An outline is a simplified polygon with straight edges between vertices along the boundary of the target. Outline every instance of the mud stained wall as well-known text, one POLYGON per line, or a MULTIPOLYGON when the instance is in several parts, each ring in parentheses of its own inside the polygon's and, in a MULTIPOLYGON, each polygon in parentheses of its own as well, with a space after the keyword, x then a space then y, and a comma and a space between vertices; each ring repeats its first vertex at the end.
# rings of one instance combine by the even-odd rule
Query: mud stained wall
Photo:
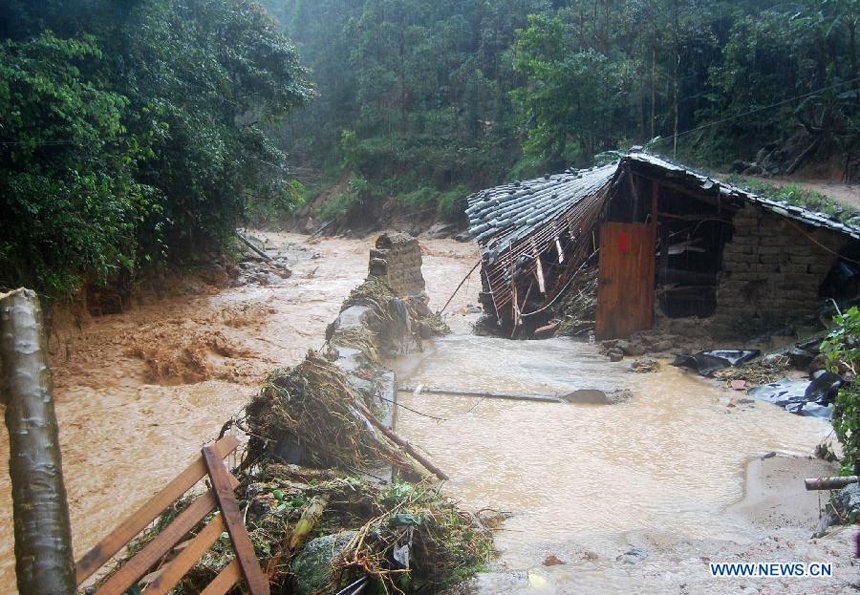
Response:
POLYGON ((385 279, 398 296, 408 296, 421 294, 425 288, 425 283, 421 271, 422 262, 421 249, 417 239, 406 233, 382 234, 376 241, 376 248, 371 250, 370 257, 370 274, 385 279))
POLYGON ((717 307, 712 328, 718 334, 736 334, 740 331, 755 332, 812 312, 818 304, 820 286, 837 260, 836 255, 847 241, 839 235, 822 229, 813 231, 799 223, 795 226, 789 221, 777 215, 747 205, 738 211, 733 218, 734 233, 731 242, 724 246, 722 261, 722 271, 718 274, 717 307), (830 252, 815 244, 810 237, 827 248, 830 252))

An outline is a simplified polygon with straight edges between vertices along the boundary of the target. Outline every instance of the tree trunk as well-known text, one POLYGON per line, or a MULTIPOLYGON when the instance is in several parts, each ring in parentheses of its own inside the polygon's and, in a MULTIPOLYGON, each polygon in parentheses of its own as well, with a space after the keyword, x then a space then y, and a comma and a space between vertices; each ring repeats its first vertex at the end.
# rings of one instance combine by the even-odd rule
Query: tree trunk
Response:
POLYGON ((58 429, 52 396, 52 379, 47 363, 47 353, 40 306, 35 291, 19 289, 6 294, 0 294, 0 354, 2 398, 6 406, 5 421, 10 437, 10 471, 12 489, 17 584, 20 595, 74 595, 76 589, 69 514, 62 474, 58 429))
POLYGON ((656 74, 657 48, 656 33, 655 36, 654 43, 652 47, 652 55, 651 84, 651 99, 650 136, 652 140, 655 136, 656 106, 656 74))
POLYGON ((853 88, 856 90, 860 89, 860 81, 858 81, 857 51, 856 48, 856 36, 857 18, 849 19, 849 53, 851 65, 851 76, 854 81, 853 88))
POLYGON ((680 82, 679 77, 680 53, 676 45, 675 57, 675 61, 673 73, 673 100, 674 122, 673 149, 673 159, 677 158, 677 150, 679 126, 679 90, 680 82))

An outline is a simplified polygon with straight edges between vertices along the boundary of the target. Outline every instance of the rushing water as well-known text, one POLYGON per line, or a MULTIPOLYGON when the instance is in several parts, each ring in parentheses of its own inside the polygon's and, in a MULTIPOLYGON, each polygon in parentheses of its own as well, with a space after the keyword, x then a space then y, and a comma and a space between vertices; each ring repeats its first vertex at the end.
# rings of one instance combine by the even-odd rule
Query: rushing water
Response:
MULTIPOLYGON (((424 345, 426 350, 396 363, 401 383, 511 393, 564 394, 577 389, 630 387, 634 395, 631 401, 615 405, 547 404, 425 394, 400 394, 404 405, 449 419, 441 422, 400 410, 397 430, 422 447, 453 477, 445 489, 472 510, 488 507, 513 513, 495 539, 509 569, 532 569, 533 578, 581 587, 576 592, 625 592, 640 586, 601 563, 534 569, 549 552, 566 559, 612 559, 632 543, 676 543, 699 536, 743 539, 760 533, 743 518, 723 510, 743 495, 743 464, 749 457, 773 450, 808 454, 829 429, 823 421, 793 416, 765 403, 728 408, 726 392, 702 379, 665 366, 658 374, 632 375, 626 362, 610 364, 592 346, 561 339, 527 342, 470 336, 466 305, 474 303, 480 281, 474 274, 447 310, 454 335, 424 345)), ((297 363, 308 348, 320 347, 326 325, 334 319, 344 296, 364 278, 370 241, 333 239, 309 246, 311 253, 292 262, 293 277, 277 285, 187 291, 176 297, 149 303, 125 314, 97 319, 67 334, 64 348, 54 348, 55 396, 75 549, 80 556, 179 472, 256 391, 267 369, 297 363), (157 357, 200 346, 211 366, 204 380, 192 383, 153 382, 135 350, 141 347, 157 357)), ((441 307, 476 260, 475 247, 444 240, 424 241, 424 272, 434 310, 441 307)), ((9 476, 0 474, 0 592, 14 592, 9 476)), ((300 235, 270 234, 270 240, 287 251, 305 243, 300 235)), ((518 592, 490 582, 481 593, 518 592)), ((0 461, 8 457, 6 434, 0 432, 0 461)))
MULTIPOLYGON (((171 277, 170 296, 159 300, 152 296, 127 313, 92 319, 60 329, 60 341, 52 334, 55 397, 75 552, 79 557, 177 475, 200 451, 200 446, 215 439, 223 423, 239 411, 254 395, 269 369, 299 363, 308 349, 322 346, 326 326, 336 318, 343 300, 366 277, 368 257, 373 238, 361 239, 328 238, 307 243, 307 237, 294 234, 258 234, 268 239, 270 254, 288 254, 292 277, 276 283, 228 288, 200 284, 192 275, 171 277), (179 356, 186 350, 201 352, 209 368, 191 383, 178 378, 152 378, 138 353, 141 349, 156 362, 179 356)), ((425 276, 434 289, 432 306, 439 309, 477 259, 474 246, 447 240, 425 240, 425 276)), ((15 593, 11 490, 8 474, 0 468, 0 594, 15 593)), ((7 433, 0 429, 0 461, 5 465, 9 455, 7 433)), ((448 311, 463 310, 466 298, 461 294, 448 311)), ((188 363, 179 358, 178 367, 188 363)))
POLYGON ((508 568, 525 569, 538 565, 547 553, 559 551, 568 540, 641 531, 689 539, 714 538, 741 540, 756 533, 747 520, 722 511, 742 497, 744 461, 769 451, 808 454, 830 431, 827 422, 787 414, 784 410, 764 403, 729 404, 728 392, 706 380, 665 364, 657 374, 629 373, 629 362, 613 364, 597 354, 595 346, 563 339, 523 342, 471 336, 451 336, 437 341, 432 351, 397 363, 401 383, 439 388, 549 394, 563 394, 578 389, 628 387, 634 395, 630 401, 613 405, 558 404, 508 401, 486 398, 400 393, 404 406, 448 419, 440 422, 402 409, 398 414, 398 431, 425 448, 433 460, 451 476, 447 491, 473 509, 489 507, 513 513, 496 539, 508 568))

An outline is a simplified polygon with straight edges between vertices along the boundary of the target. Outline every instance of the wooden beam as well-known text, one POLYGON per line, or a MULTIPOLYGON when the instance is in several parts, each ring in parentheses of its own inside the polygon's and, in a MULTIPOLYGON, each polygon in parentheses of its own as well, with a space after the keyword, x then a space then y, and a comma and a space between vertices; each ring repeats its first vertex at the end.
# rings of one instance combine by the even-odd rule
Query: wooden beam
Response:
MULTIPOLYGON (((172 523, 115 573, 96 591, 95 595, 121 595, 153 566, 202 520, 217 507, 218 503, 214 489, 210 489, 198 498, 175 519, 172 523)), ((238 487, 238 481, 230 474, 230 484, 238 487)))
POLYGON ((234 488, 230 481, 231 476, 228 472, 224 463, 212 447, 203 447, 202 452, 212 483, 214 492, 244 576, 248 587, 252 595, 270 595, 268 577, 263 573, 255 554, 254 548, 246 529, 233 492, 234 488))
MULTIPOLYGON (((199 457, 154 497, 95 546, 76 563, 76 579, 78 586, 100 568, 142 531, 171 504, 207 474, 203 458, 199 457)), ((238 447, 241 442, 234 436, 225 436, 214 445, 217 456, 223 458, 238 447)))
POLYGON ((216 515, 208 525, 183 548, 179 555, 173 559, 158 577, 145 588, 143 595, 166 595, 183 577, 215 542, 225 530, 225 526, 222 515, 216 515))
POLYGON ((715 194, 713 191, 703 190, 696 191, 675 183, 662 180, 649 176, 641 176, 653 182, 659 182, 661 186, 686 195, 697 200, 710 204, 716 204, 718 199, 719 194, 715 194))
POLYGON ((226 566, 206 588, 202 591, 200 595, 224 595, 241 577, 241 567, 238 560, 234 559, 231 563, 226 566))
POLYGON ((727 223, 731 223, 731 219, 713 214, 715 213, 689 214, 682 215, 663 212, 659 212, 656 216, 683 221, 699 221, 710 220, 721 221, 727 223))
POLYGON ((652 222, 656 222, 657 216, 659 209, 659 182, 655 180, 652 180, 652 199, 651 212, 652 222))

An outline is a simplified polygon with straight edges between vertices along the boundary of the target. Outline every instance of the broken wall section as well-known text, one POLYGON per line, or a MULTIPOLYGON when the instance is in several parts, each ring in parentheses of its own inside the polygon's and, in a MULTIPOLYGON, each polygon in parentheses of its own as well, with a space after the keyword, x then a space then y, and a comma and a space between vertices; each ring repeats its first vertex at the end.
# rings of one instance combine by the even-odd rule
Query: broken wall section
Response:
POLYGON ((819 288, 838 259, 837 255, 848 241, 838 234, 822 229, 811 231, 780 216, 751 206, 745 206, 733 216, 734 233, 731 241, 724 246, 722 258, 722 269, 718 276, 717 307, 711 329, 714 334, 726 336, 761 331, 810 313, 819 301, 819 288))
POLYGON ((375 247, 370 253, 370 264, 369 269, 370 275, 382 278, 394 291, 400 297, 412 296, 420 294, 425 291, 425 281, 421 271, 422 261, 421 248, 417 239, 407 233, 395 233, 391 234, 383 234, 377 239, 375 247))

